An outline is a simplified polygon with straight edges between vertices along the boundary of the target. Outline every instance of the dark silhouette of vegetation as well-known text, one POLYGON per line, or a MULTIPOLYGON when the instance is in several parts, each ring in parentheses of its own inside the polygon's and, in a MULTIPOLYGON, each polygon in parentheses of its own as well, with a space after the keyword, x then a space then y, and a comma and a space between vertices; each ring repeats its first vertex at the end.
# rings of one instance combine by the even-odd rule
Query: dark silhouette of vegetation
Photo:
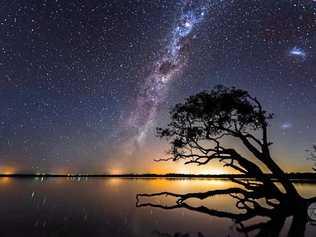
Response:
POLYGON ((316 145, 313 145, 311 150, 307 150, 309 157, 308 155, 308 159, 314 161, 315 164, 314 165, 313 170, 316 171, 316 145))
POLYGON ((308 207, 316 201, 316 197, 312 198, 304 198, 299 194, 288 176, 273 159, 270 150, 271 143, 268 138, 268 132, 269 120, 273 118, 272 114, 266 112, 258 100, 246 91, 234 88, 228 88, 219 85, 209 92, 202 92, 189 98, 182 104, 177 104, 171 112, 171 121, 167 128, 157 128, 158 137, 165 138, 170 142, 171 148, 169 152, 172 157, 157 161, 174 161, 183 160, 185 164, 205 165, 214 160, 221 162, 225 167, 229 167, 244 175, 254 177, 255 180, 246 180, 235 178, 230 179, 239 186, 220 190, 211 190, 207 192, 179 194, 170 192, 164 192, 149 194, 137 194, 137 207, 143 207, 147 206, 168 209, 184 208, 193 211, 219 217, 224 217, 232 219, 238 224, 237 230, 248 235, 250 231, 258 230, 257 236, 278 236, 287 217, 294 217, 287 236, 304 236, 306 222, 313 221, 307 214, 308 207), (236 206, 241 213, 232 213, 209 208, 204 206, 191 206, 189 200, 193 198, 203 200, 219 195, 228 195, 236 201, 236 206), (152 202, 151 197, 168 196, 175 198, 176 202, 172 205, 164 205, 152 202), (247 226, 242 223, 257 216, 265 217, 269 220, 247 226), (235 145, 237 141, 247 151, 242 154, 236 149, 228 145, 227 139, 234 140, 235 145), (271 172, 271 177, 267 176, 263 171, 263 167, 271 172), (280 185, 276 185, 272 177, 276 178, 280 185))

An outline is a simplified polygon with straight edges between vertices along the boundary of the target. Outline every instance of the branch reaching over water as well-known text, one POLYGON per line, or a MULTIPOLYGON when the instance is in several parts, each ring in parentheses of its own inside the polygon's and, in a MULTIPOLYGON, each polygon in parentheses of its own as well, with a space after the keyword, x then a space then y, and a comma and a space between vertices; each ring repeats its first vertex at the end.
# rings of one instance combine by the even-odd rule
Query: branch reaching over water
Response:
POLYGON ((139 202, 139 198, 142 197, 150 197, 165 196, 169 196, 177 198, 176 204, 180 204, 187 200, 188 199, 192 198, 196 198, 201 200, 214 196, 218 195, 222 195, 234 193, 237 193, 246 195, 247 193, 248 192, 244 190, 239 188, 228 188, 230 189, 219 190, 215 190, 204 192, 196 193, 178 194, 170 192, 163 192, 148 194, 137 194, 136 199, 138 204, 139 202))

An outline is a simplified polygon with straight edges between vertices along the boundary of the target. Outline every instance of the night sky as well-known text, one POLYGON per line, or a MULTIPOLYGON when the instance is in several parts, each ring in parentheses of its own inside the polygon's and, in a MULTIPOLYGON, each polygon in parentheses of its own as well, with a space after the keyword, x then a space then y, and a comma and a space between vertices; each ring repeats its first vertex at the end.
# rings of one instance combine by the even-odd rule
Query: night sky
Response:
MULTIPOLYGON (((168 109, 188 96, 219 84, 238 87, 247 90, 261 101, 265 108, 275 114, 270 130, 274 157, 286 171, 311 171, 312 164, 306 160, 306 149, 316 143, 316 3, 312 0, 181 0, 119 0, 115 1, 93 0, 1 0, 0 10, 0 172, 53 172, 57 173, 74 172, 192 172, 193 167, 184 167, 179 164, 157 164, 151 160, 164 155, 167 144, 154 136, 154 127, 166 125, 168 121, 168 109)), ((207 172, 222 172, 217 168, 207 167, 207 172)))

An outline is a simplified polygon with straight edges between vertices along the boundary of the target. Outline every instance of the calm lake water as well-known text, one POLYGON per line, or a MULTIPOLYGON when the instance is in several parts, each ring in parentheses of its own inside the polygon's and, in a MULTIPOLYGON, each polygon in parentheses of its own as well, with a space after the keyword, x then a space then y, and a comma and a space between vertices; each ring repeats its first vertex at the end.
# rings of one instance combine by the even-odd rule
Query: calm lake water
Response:
MULTIPOLYGON (((137 208, 135 197, 137 193, 148 193, 166 191, 170 191, 178 193, 199 192, 237 186, 229 181, 205 179, 130 179, 110 178, 68 179, 64 178, 30 179, 0 178, 0 209, 2 213, 0 217, 0 236, 83 236, 138 237, 173 237, 188 236, 193 237, 226 236, 246 236, 236 231, 236 226, 232 220, 225 218, 220 218, 198 213, 185 209, 165 210, 158 208, 147 207, 137 208)), ((215 209, 230 211, 236 211, 234 203, 229 197, 219 196, 199 203, 215 209)), ((316 184, 298 183, 296 187, 304 197, 316 196, 316 184)), ((316 226, 307 223, 305 236, 316 236, 316 226)), ((288 218, 280 236, 284 236, 291 220, 288 218)), ((172 202, 170 199, 161 201, 172 202)))

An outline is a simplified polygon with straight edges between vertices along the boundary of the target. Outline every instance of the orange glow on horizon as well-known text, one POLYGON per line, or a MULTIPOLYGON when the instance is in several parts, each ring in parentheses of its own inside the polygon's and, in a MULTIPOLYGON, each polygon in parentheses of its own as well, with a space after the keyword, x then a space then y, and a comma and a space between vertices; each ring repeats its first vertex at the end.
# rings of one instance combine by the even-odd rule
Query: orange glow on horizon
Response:
POLYGON ((110 169, 109 173, 112 175, 117 175, 124 174, 123 170, 118 168, 112 168, 114 169, 110 169))
POLYGON ((1 167, 0 168, 0 173, 6 175, 11 175, 17 172, 17 171, 14 167, 8 166, 3 166, 1 167))
POLYGON ((211 175, 232 174, 236 174, 237 172, 231 169, 225 168, 223 168, 221 164, 207 165, 202 166, 192 165, 185 165, 182 163, 175 162, 169 161, 171 162, 158 163, 154 164, 153 167, 149 167, 149 169, 144 168, 144 170, 141 170, 140 173, 144 173, 165 174, 171 173, 186 174, 192 174, 211 175))

